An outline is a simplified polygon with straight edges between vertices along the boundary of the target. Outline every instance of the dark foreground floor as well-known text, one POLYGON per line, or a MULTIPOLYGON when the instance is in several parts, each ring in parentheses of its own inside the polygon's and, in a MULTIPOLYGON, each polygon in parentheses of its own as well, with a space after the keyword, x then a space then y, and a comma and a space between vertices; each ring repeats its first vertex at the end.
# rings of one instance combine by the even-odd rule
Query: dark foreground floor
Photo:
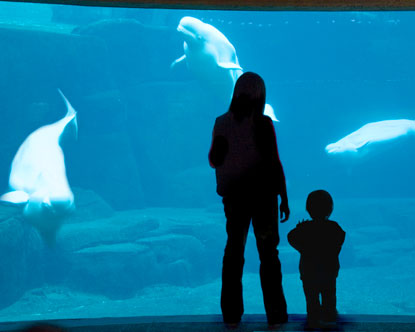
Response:
MULTIPOLYGON (((220 315, 207 315, 205 316, 167 316, 145 317, 113 318, 56 320, 47 322, 50 326, 61 327, 58 329, 51 328, 46 325, 44 330, 38 329, 32 331, 34 332, 53 332, 57 331, 70 332, 74 331, 79 332, 122 332, 143 331, 147 332, 204 331, 214 332, 217 331, 231 331, 223 325, 220 315)), ((378 331, 415 332, 415 316, 360 315, 342 315, 338 324, 338 328, 335 331, 378 331)), ((251 332, 258 331, 269 331, 264 315, 245 315, 243 321, 240 326, 232 331, 251 332)), ((304 331, 304 327, 305 315, 290 315, 289 322, 280 326, 276 331, 304 331)), ((29 327, 34 326, 36 322, 9 322, 7 323, 0 323, 0 331, 24 331, 29 327)), ((333 329, 327 329, 324 331, 334 331, 333 329)))

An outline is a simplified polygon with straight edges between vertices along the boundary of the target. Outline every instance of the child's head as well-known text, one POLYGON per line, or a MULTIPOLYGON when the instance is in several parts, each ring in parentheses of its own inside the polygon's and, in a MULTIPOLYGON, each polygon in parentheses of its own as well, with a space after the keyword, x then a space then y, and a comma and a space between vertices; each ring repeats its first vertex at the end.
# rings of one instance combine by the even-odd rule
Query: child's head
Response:
POLYGON ((333 201, 331 195, 327 191, 323 190, 317 190, 310 193, 307 198, 306 205, 306 209, 310 215, 314 219, 324 219, 328 218, 331 214, 333 210, 333 201))

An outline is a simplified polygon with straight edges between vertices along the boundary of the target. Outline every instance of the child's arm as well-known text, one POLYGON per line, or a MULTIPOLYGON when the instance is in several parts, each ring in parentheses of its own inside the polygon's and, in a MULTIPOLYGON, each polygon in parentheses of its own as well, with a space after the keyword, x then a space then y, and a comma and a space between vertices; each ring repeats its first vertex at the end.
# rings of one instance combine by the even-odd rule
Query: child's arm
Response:
POLYGON ((344 230, 339 226, 339 233, 338 238, 339 242, 338 242, 340 247, 342 246, 345 240, 345 236, 346 234, 344 230))
POLYGON ((330 247, 332 248, 333 252, 337 252, 338 255, 340 252, 345 239, 345 234, 346 234, 342 228, 335 222, 333 231, 331 232, 330 239, 330 247))

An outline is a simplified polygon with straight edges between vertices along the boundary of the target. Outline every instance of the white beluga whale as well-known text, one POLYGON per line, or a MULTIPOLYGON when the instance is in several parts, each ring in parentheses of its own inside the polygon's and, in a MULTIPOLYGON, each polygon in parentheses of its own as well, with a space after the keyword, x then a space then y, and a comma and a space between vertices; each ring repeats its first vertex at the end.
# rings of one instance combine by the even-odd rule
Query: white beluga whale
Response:
POLYGON ((70 123, 77 129, 76 112, 60 90, 59 92, 64 100, 67 110, 65 117, 54 123, 41 127, 30 134, 20 146, 12 162, 9 180, 9 185, 12 190, 0 197, 0 201, 24 205, 23 214, 24 218, 36 228, 47 244, 54 244, 56 234, 66 215, 74 209, 74 196, 70 188, 67 178, 63 152, 60 143, 61 138, 70 123))
POLYGON ((173 67, 180 62, 185 61, 189 70, 195 74, 199 79, 212 85, 216 84, 225 90, 226 97, 231 96, 235 82, 242 73, 242 69, 239 64, 235 49, 229 41, 218 29, 195 18, 187 16, 181 19, 177 29, 184 39, 184 55, 173 62, 171 66, 173 67))
POLYGON ((334 154, 348 152, 352 152, 357 153, 362 148, 370 144, 392 140, 411 133, 415 133, 415 121, 406 119, 401 119, 397 120, 387 120, 369 123, 334 143, 327 145, 325 149, 329 154, 334 154))
MULTIPOLYGON (((238 78, 243 74, 243 70, 239 63, 235 48, 229 41, 223 33, 213 26, 193 17, 186 16, 181 19, 177 29, 184 39, 184 55, 174 61, 171 65, 173 67, 180 62, 185 61, 189 70, 202 81, 206 83, 226 102, 230 102, 235 84, 238 78)), ((271 105, 266 104, 264 114, 270 116, 273 121, 277 121, 274 110, 271 105)))

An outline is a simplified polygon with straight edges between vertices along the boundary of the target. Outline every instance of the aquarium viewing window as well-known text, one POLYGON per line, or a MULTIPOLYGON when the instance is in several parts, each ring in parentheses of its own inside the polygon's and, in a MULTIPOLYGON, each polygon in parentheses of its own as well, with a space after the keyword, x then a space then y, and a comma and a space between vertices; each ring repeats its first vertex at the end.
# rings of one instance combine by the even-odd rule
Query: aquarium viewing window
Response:
MULTIPOLYGON (((304 207, 308 192, 322 188, 332 193, 334 205, 333 217, 348 234, 341 254, 337 291, 339 313, 350 314, 414 315, 415 269, 415 172, 415 103, 414 92, 415 10, 405 2, 393 1, 389 9, 410 9, 405 11, 379 10, 388 8, 386 1, 350 2, 344 11, 339 1, 329 7, 316 1, 261 1, 252 1, 195 2, 177 1, 71 1, 71 5, 57 4, 64 1, 0 2, 0 185, 2 201, 0 205, 0 321, 103 317, 220 314, 221 261, 226 239, 224 212, 220 197, 216 193, 215 175, 207 160, 215 118, 227 111, 232 92, 222 73, 201 57, 190 63, 183 56, 184 35, 177 28, 182 17, 192 17, 219 30, 233 46, 242 70, 256 72, 263 77, 267 88, 267 103, 272 106, 280 155, 286 176, 291 213, 289 222, 280 225, 280 258, 289 313, 305 313, 305 302, 298 270, 299 255, 287 243, 287 233, 301 220, 308 217, 304 207), (297 7, 305 11, 283 11, 297 7)), ((245 312, 264 314, 254 236, 250 231, 245 255, 244 290, 245 312)), ((207 40, 199 30, 198 42, 207 40)))

